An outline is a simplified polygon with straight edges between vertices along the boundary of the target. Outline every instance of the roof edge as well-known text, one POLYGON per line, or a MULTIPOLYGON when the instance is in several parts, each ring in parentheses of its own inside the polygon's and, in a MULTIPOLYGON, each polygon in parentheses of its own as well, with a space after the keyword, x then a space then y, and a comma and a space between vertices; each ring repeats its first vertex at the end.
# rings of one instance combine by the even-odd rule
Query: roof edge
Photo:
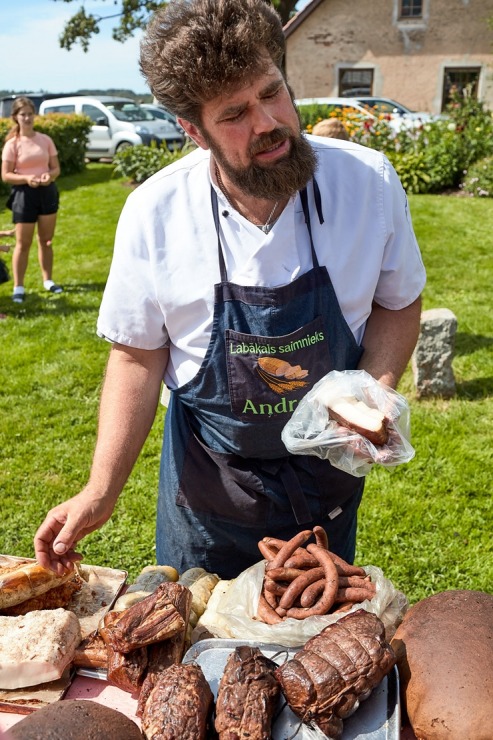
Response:
POLYGON ((287 22, 283 28, 284 34, 286 39, 293 31, 295 31, 298 27, 324 0, 311 0, 307 5, 287 22))

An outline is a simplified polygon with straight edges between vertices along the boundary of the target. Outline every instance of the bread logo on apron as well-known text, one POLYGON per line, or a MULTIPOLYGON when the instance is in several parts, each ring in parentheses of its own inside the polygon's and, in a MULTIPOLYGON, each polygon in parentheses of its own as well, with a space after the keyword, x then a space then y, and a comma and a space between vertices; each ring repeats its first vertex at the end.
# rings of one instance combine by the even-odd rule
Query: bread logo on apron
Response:
POLYGON ((308 376, 308 370, 302 368, 300 364, 292 365, 288 362, 274 357, 260 357, 257 361, 256 369, 261 379, 268 385, 271 390, 280 395, 302 388, 308 385, 308 381, 302 380, 308 376))

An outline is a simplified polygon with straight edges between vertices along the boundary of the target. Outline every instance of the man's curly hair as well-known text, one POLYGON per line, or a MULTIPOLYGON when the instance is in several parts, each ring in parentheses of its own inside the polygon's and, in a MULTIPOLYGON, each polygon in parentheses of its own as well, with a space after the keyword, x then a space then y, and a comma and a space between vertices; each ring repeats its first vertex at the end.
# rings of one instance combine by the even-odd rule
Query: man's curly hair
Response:
POLYGON ((234 89, 257 74, 265 72, 271 60, 280 70, 284 54, 285 41, 280 17, 266 0, 171 0, 168 5, 156 13, 148 26, 141 45, 140 68, 154 96, 175 114, 197 125, 201 124, 201 105, 221 93, 234 89))

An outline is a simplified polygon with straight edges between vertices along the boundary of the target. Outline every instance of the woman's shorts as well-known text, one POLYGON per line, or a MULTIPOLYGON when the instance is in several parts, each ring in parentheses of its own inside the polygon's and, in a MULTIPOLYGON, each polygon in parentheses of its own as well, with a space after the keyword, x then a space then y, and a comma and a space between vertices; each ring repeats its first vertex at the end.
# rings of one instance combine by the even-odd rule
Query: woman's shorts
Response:
POLYGON ((39 216, 53 214, 57 212, 59 205, 59 194, 55 183, 48 184, 50 185, 33 188, 27 185, 18 185, 12 186, 12 193, 6 205, 12 210, 13 216, 13 223, 36 223, 39 216))

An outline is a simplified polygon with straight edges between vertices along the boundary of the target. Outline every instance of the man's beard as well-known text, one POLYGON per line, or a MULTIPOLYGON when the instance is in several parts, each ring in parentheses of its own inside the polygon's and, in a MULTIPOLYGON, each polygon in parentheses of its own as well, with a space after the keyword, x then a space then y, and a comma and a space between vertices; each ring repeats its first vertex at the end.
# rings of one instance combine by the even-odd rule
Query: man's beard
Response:
POLYGON ((268 200, 279 200, 291 196, 305 187, 313 175, 316 167, 316 156, 311 146, 302 134, 294 135, 290 128, 280 128, 261 136, 252 145, 248 153, 252 160, 256 154, 280 143, 289 137, 290 145, 290 152, 280 160, 272 163, 260 165, 253 161, 245 167, 236 167, 229 162, 219 144, 206 133, 202 132, 214 158, 232 183, 247 195, 268 200))

